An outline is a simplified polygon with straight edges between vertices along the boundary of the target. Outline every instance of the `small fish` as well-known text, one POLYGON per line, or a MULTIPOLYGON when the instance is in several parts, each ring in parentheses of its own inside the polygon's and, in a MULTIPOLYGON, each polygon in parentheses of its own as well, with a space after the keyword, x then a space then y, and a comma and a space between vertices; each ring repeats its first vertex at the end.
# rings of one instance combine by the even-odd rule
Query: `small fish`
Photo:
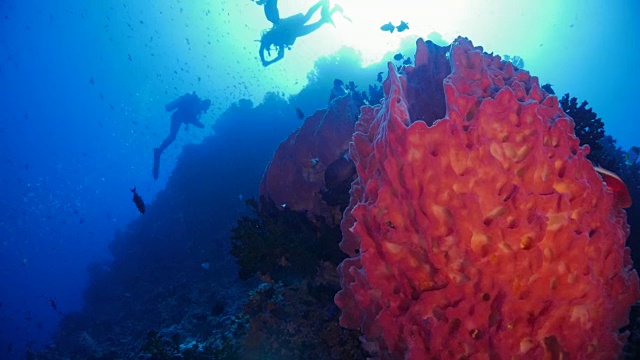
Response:
POLYGON ((605 169, 595 166, 594 165, 594 169, 600 174, 604 181, 608 189, 614 194, 615 204, 623 208, 629 208, 632 204, 632 200, 630 196, 629 192, 624 182, 614 173, 605 169))
POLYGON ((202 262, 201 265, 202 268, 206 270, 209 270, 210 268, 210 263, 208 262, 202 262))
POLYGON ((136 187, 130 190, 133 192, 133 199, 132 199, 140 213, 143 214, 145 213, 145 208, 146 210, 145 204, 142 198, 138 195, 136 191, 136 187))
POLYGON ((54 310, 55 311, 57 312, 58 310, 56 302, 54 298, 52 298, 48 301, 50 301, 50 305, 54 310))
POLYGON ((304 115, 303 111, 299 108, 295 108, 296 114, 299 119, 304 119, 304 115))
POLYGON ((412 61, 410 57, 407 57, 403 62, 402 64, 405 65, 411 65, 412 63, 412 61))
POLYGON ((408 29, 409 29, 408 23, 404 22, 406 21, 401 21, 400 25, 397 26, 396 29, 398 32, 402 32, 408 29))
POLYGON ((380 27, 380 30, 385 31, 390 31, 388 32, 393 33, 395 29, 395 26, 390 22, 388 22, 388 23, 380 27))
POLYGON ((401 61, 404 57, 401 53, 396 53, 398 54, 395 54, 393 58, 397 61, 401 61))
POLYGON ((383 72, 379 72, 377 75, 377 81, 381 83, 383 82, 383 72))
POLYGON ((632 165, 636 163, 638 160, 640 153, 640 147, 634 146, 632 146, 626 155, 626 160, 628 164, 628 165, 632 165))

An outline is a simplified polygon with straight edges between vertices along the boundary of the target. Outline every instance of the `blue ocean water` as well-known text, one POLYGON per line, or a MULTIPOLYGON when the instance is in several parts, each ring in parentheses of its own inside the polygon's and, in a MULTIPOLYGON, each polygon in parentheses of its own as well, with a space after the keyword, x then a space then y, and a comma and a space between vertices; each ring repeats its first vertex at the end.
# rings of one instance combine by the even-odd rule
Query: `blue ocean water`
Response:
MULTIPOLYGON (((131 188, 135 187, 150 207, 163 194, 168 180, 178 183, 211 184, 221 215, 208 220, 219 238, 215 251, 228 252, 226 229, 245 211, 243 199, 257 195, 261 172, 277 144, 299 125, 292 105, 264 98, 269 91, 288 99, 309 84, 303 110, 310 115, 327 97, 334 77, 349 78, 351 69, 335 67, 332 73, 318 73, 316 62, 337 52, 363 58, 352 63, 373 64, 391 60, 389 55, 412 47, 416 37, 438 33, 444 44, 459 35, 468 37, 487 51, 523 57, 525 68, 553 85, 559 95, 567 92, 589 102, 623 151, 640 144, 640 124, 637 120, 635 72, 640 49, 640 2, 622 1, 606 5, 596 1, 559 5, 554 1, 526 1, 520 9, 505 1, 460 1, 445 5, 430 1, 340 1, 348 18, 336 17, 335 27, 327 26, 297 41, 282 61, 265 68, 259 63, 257 38, 269 25, 260 6, 249 0, 191 2, 161 1, 107 1, 91 3, 72 1, 1 0, 0 5, 0 245, 0 359, 22 358, 26 348, 44 349, 64 316, 82 309, 91 264, 108 264, 123 235, 133 226, 142 226, 141 215, 131 200, 131 188), (170 115, 163 106, 181 95, 194 91, 213 102, 202 120, 206 127, 181 129, 176 140, 163 155, 158 180, 152 178, 153 150, 169 132, 170 115), (229 107, 245 98, 254 105, 268 104, 276 115, 290 111, 289 122, 261 127, 251 121, 251 107, 246 101, 235 105, 234 117, 245 105, 247 129, 211 127, 222 118, 230 122, 229 107), (187 156, 203 156, 202 149, 212 150, 221 167, 203 172, 208 178, 171 177, 178 158, 188 165, 187 156), (401 20, 407 20, 412 31, 389 34, 378 29, 382 24, 401 20), (201 149, 182 150, 188 144, 203 144, 201 149), (233 181, 222 181, 219 173, 232 174, 233 181), (465 5, 487 11, 462 12, 465 5)), ((282 14, 306 11, 315 1, 280 1, 282 14)), ((361 89, 374 82, 379 68, 371 68, 357 76, 361 89)), ((192 262, 196 270, 211 261, 206 255, 194 255, 192 262)), ((185 227, 159 230, 189 239, 185 227)), ((198 215, 183 212, 174 214, 184 224, 198 215)), ((169 265, 173 260, 168 254, 164 259, 169 265)), ((225 267, 214 267, 222 275, 225 267)))

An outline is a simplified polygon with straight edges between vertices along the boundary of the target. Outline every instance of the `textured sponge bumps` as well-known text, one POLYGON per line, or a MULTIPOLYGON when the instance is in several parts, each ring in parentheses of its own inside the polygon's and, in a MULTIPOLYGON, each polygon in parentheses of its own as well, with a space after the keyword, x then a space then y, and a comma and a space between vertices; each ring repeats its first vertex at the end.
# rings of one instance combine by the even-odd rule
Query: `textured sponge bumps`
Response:
POLYGON ((391 65, 385 85, 385 102, 380 106, 363 108, 349 152, 359 174, 351 189, 351 201, 342 222, 343 238, 340 247, 349 256, 339 267, 342 289, 334 299, 342 311, 341 325, 361 329, 365 346, 375 357, 387 359, 468 358, 614 358, 620 353, 627 335, 618 331, 626 324, 630 306, 640 298, 637 276, 624 243, 628 235, 625 212, 616 205, 612 195, 585 156, 589 150, 574 136, 573 121, 560 109, 557 99, 541 89, 536 78, 493 55, 486 54, 468 40, 460 37, 451 46, 449 56, 450 72, 440 84, 428 70, 443 62, 444 50, 419 39, 415 67, 409 67, 401 77, 391 65), (420 96, 416 89, 432 94, 433 86, 443 88, 446 116, 428 125, 413 109, 428 112, 430 107, 439 108, 442 97, 420 96))

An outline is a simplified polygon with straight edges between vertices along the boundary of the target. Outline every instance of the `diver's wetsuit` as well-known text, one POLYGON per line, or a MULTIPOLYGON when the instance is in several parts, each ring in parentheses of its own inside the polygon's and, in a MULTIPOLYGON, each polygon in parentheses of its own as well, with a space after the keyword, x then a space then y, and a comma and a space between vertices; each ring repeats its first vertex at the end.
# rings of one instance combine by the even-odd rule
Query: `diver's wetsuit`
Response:
POLYGON ((170 133, 156 150, 161 154, 175 139, 180 128, 181 123, 191 124, 199 128, 204 128, 204 124, 199 121, 199 117, 201 113, 200 104, 200 100, 197 95, 193 94, 186 94, 171 102, 164 107, 168 111, 174 111, 171 117, 170 133))

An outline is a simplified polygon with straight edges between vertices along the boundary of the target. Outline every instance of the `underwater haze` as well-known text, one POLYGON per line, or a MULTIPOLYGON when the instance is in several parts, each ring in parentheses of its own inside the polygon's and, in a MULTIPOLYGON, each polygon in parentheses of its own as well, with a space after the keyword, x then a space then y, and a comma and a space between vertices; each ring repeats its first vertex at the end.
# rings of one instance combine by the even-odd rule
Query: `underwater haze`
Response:
MULTIPOLYGON (((170 234, 184 242, 209 235, 214 243, 185 252, 153 253, 155 266, 161 262, 174 273, 173 264, 191 264, 193 273, 222 287, 221 278, 230 279, 226 287, 240 282, 230 250, 229 232, 237 218, 248 213, 244 200, 258 195, 261 176, 278 144, 301 124, 296 108, 308 116, 327 104, 334 78, 356 81, 360 90, 377 83, 376 76, 397 52, 412 56, 419 36, 444 46, 459 36, 467 37, 486 52, 522 58, 523 68, 552 86, 558 97, 567 92, 581 101, 586 100, 605 124, 605 130, 624 152, 640 144, 640 122, 637 111, 637 60, 640 56, 640 2, 631 0, 608 2, 589 0, 577 2, 549 0, 514 1, 331 0, 344 10, 333 14, 334 26, 327 24, 297 40, 281 60, 264 68, 259 57, 261 31, 271 27, 262 6, 251 0, 70 1, 0 0, 0 172, 0 359, 23 359, 27 350, 45 351, 64 317, 83 310, 86 300, 97 298, 95 285, 89 292, 90 272, 110 271, 114 254, 133 260, 127 272, 146 268, 145 250, 132 256, 126 240, 130 234, 149 234, 150 247, 170 234), (175 141, 162 153, 157 180, 153 177, 154 151, 168 134, 172 115, 164 106, 181 96, 193 92, 212 103, 198 124, 181 128, 175 141), (203 226, 197 230, 170 226, 144 218, 159 212, 185 223, 201 216, 203 226), (406 31, 382 31, 383 25, 403 21, 410 26, 406 31), (134 187, 146 205, 143 215, 132 201, 134 187), (215 204, 198 204, 198 196, 215 198, 215 204), (181 187, 197 189, 187 196, 174 190, 181 187), (216 163, 199 173, 193 167, 216 163), (203 214, 204 206, 212 206, 216 212, 203 214)), ((280 17, 308 11, 315 0, 279 0, 280 17)))

